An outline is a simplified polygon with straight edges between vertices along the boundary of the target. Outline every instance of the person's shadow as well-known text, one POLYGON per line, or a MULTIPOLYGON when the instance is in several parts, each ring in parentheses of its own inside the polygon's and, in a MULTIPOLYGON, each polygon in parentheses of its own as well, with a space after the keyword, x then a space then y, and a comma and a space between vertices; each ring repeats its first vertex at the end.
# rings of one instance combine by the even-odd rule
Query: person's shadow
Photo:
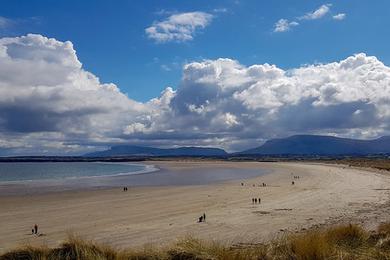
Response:
POLYGON ((31 233, 27 233, 24 235, 31 236, 37 236, 38 237, 47 236, 47 234, 43 233, 35 234, 31 233))

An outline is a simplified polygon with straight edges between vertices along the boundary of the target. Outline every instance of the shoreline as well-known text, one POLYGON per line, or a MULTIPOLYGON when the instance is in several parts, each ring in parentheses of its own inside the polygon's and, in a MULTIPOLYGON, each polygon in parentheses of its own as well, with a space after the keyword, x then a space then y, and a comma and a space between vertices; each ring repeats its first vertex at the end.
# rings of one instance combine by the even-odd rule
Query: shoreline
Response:
POLYGON ((26 195, 47 194, 62 192, 71 192, 101 190, 109 190, 121 188, 126 186, 133 187, 152 187, 198 185, 223 182, 233 180, 250 178, 266 174, 268 172, 252 167, 254 162, 240 163, 237 168, 236 163, 228 162, 215 162, 209 163, 182 161, 171 162, 165 161, 149 161, 140 163, 111 163, 109 164, 134 165, 140 165, 145 167, 144 170, 136 172, 97 176, 90 176, 72 177, 61 179, 26 180, 20 181, 8 181, 0 182, 0 196, 11 196, 26 195), (239 174, 234 170, 240 170, 243 171, 239 174), (177 167, 184 164, 187 167, 177 167), (254 172, 254 170, 259 170, 259 172, 254 172))
MULTIPOLYGON (((0 181, 0 187, 10 184, 21 184, 21 185, 30 183, 34 183, 38 184, 48 182, 46 183, 54 182, 70 180, 79 179, 96 178, 100 178, 120 176, 132 175, 148 173, 160 170, 153 165, 143 164, 145 163, 122 162, 102 162, 96 161, 98 162, 86 162, 84 163, 106 164, 110 164, 136 166, 142 166, 146 169, 130 172, 122 172, 104 175, 96 175, 76 176, 72 176, 66 177, 59 179, 54 178, 42 179, 34 179, 14 180, 10 180, 0 181)), ((30 164, 31 163, 37 164, 44 163, 65 163, 63 162, 6 162, 7 164, 11 163, 15 163, 19 164, 24 163, 30 164)), ((67 163, 73 163, 71 162, 64 162, 67 163)))
POLYGON ((128 192, 122 192, 117 188, 86 191, 66 192, 25 196, 0 197, 0 223, 8 223, 0 232, 0 252, 25 244, 55 246, 65 239, 67 233, 73 233, 120 248, 127 247, 142 247, 146 244, 165 245, 178 238, 190 235, 204 239, 222 241, 227 244, 260 242, 266 241, 287 232, 296 232, 318 226, 348 221, 362 223, 367 227, 373 228, 382 221, 388 220, 389 210, 388 200, 390 183, 389 176, 357 169, 352 169, 337 165, 324 165, 301 163, 275 163, 199 162, 148 162, 162 165, 173 171, 210 168, 228 164, 237 171, 243 167, 269 169, 271 173, 245 180, 237 180, 201 185, 138 187, 131 187, 128 192), (30 227, 38 222, 44 236, 36 237, 29 235, 30 227), (205 212, 207 216, 207 223, 196 223, 197 217, 205 212), (262 203, 258 205, 251 204, 252 197, 261 197, 262 203), (291 183, 293 174, 301 176, 293 186, 291 183), (263 182, 267 183, 267 187, 258 187, 263 182))

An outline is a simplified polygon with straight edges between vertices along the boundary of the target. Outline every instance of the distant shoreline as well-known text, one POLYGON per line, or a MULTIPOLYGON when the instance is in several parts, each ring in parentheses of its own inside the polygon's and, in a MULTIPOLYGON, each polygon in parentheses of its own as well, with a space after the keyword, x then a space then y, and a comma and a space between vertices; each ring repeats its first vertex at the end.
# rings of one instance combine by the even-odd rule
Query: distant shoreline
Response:
POLYGON ((243 155, 227 154, 229 155, 217 156, 131 156, 133 155, 125 156, 93 157, 79 156, 14 156, 0 157, 0 162, 132 162, 155 161, 237 161, 260 161, 264 162, 291 161, 329 161, 349 159, 358 160, 360 159, 365 160, 390 159, 390 154, 369 154, 365 155, 357 154, 323 155, 310 154, 306 155, 283 154, 273 155, 243 155))

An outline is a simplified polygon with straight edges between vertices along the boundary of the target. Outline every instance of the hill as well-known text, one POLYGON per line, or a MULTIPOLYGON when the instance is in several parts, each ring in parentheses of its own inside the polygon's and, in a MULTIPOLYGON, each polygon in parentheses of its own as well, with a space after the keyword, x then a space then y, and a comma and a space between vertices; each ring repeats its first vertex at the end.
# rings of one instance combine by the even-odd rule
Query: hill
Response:
POLYGON ((90 153, 84 156, 91 157, 102 157, 125 156, 224 156, 229 155, 222 149, 217 148, 197 147, 189 147, 169 148, 165 149, 161 148, 146 147, 140 146, 121 145, 119 146, 112 146, 109 150, 90 153))
POLYGON ((390 136, 383 137, 372 140, 364 140, 341 138, 330 136, 308 135, 297 135, 279 139, 272 139, 266 142, 261 146, 238 153, 238 154, 255 155, 358 155, 381 154, 390 153, 390 136))

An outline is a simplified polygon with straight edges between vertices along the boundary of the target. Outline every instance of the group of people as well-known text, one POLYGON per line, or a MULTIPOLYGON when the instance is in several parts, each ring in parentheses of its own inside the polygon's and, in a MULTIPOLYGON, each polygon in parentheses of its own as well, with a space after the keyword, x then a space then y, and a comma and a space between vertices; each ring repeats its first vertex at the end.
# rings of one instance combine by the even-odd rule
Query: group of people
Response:
POLYGON ((123 191, 125 192, 128 191, 128 187, 123 187, 123 191))
MULTIPOLYGON (((266 183, 262 183, 260 186, 258 183, 259 188, 261 185, 262 187, 266 187, 268 185, 266 183)), ((253 187, 255 187, 255 184, 253 184, 253 187)))
POLYGON ((35 224, 32 230, 32 234, 38 234, 38 226, 39 225, 35 224))
POLYGON ((260 204, 261 202, 261 198, 252 198, 252 204, 260 204))
POLYGON ((206 215, 204 212, 203 215, 200 216, 198 220, 199 223, 204 222, 206 222, 206 215))
MULTIPOLYGON (((301 177, 297 175, 298 176, 294 175, 293 178, 294 179, 298 179, 301 177)), ((292 181, 292 185, 295 185, 295 181, 292 181)), ((290 174, 293 175, 293 173, 290 174)))
MULTIPOLYGON (((266 183, 262 183, 261 185, 258 184, 257 186, 261 187, 259 186, 264 187, 268 186, 267 185, 266 183)), ((253 187, 256 187, 256 185, 257 184, 252 184, 253 187)), ((241 183, 241 186, 244 186, 244 183, 241 183)))

